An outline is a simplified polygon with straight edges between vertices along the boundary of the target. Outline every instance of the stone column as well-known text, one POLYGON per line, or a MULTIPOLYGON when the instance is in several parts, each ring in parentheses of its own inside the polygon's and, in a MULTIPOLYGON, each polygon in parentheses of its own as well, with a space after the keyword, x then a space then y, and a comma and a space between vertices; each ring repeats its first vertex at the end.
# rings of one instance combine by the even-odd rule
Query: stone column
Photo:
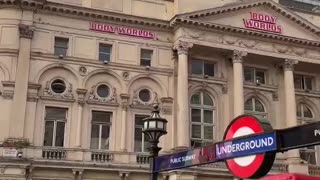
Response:
POLYGON ((76 140, 76 147, 81 147, 81 140, 82 124, 82 118, 83 108, 85 101, 85 97, 87 90, 85 89, 77 89, 78 99, 78 114, 77 118, 78 117, 76 133, 77 133, 76 140))
POLYGON ((126 143, 127 129, 127 113, 129 101, 130 95, 128 94, 120 94, 121 100, 122 101, 121 104, 122 109, 121 112, 121 132, 120 149, 122 151, 127 151, 127 145, 126 147, 127 141, 126 143))
POLYGON ((234 117, 236 117, 244 113, 244 103, 243 76, 243 66, 242 61, 243 63, 243 56, 244 58, 247 54, 247 52, 246 52, 235 50, 233 53, 232 59, 233 63, 233 97, 234 113, 234 117))
POLYGON ((188 83, 188 51, 193 45, 189 43, 180 41, 174 46, 175 51, 176 50, 177 50, 178 56, 178 62, 177 95, 177 104, 178 108, 177 119, 177 135, 176 133, 177 141, 177 148, 182 149, 188 148, 190 143, 189 120, 189 104, 188 83))
POLYGON ((22 24, 20 24, 19 27, 20 38, 19 47, 18 59, 17 66, 14 93, 11 113, 10 126, 9 133, 10 137, 18 138, 22 138, 24 133, 24 129, 26 110, 27 99, 29 75, 30 67, 30 60, 31 40, 33 36, 34 29, 30 26, 22 24))

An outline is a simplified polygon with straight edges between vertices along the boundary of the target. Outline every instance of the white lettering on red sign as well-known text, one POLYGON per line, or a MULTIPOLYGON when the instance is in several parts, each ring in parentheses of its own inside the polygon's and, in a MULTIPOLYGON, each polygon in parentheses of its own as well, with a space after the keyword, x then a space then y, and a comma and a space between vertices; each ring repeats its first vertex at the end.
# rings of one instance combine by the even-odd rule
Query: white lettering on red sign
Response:
POLYGON ((104 32, 113 33, 117 34, 133 36, 138 37, 146 38, 150 39, 154 39, 155 37, 155 32, 148 31, 140 29, 134 28, 125 27, 119 26, 115 26, 106 24, 94 23, 90 23, 90 30, 92 30, 104 32))
POLYGON ((243 19, 245 27, 248 28, 260 30, 272 32, 279 33, 281 34, 282 32, 282 26, 276 24, 277 17, 264 14, 260 13, 250 12, 250 19, 243 19))

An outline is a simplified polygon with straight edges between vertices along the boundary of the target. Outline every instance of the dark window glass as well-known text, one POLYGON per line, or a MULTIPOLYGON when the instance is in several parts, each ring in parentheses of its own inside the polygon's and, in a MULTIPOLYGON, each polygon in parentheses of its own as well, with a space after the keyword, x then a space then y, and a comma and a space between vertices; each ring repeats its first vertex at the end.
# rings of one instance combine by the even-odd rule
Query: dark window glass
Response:
POLYGON ((244 77, 245 81, 252 82, 254 82, 254 69, 252 68, 244 68, 244 77))
POLYGON ((294 85, 296 89, 299 89, 312 90, 313 87, 312 86, 313 77, 301 75, 294 75, 294 85))
POLYGON ((153 50, 141 49, 141 54, 140 65, 145 66, 151 66, 151 62, 153 53, 153 50))
POLYGON ((204 123, 208 123, 213 124, 213 111, 209 110, 204 110, 204 123))
POLYGON ((193 60, 191 64, 192 74, 198 75, 202 75, 203 73, 203 62, 198 60, 193 60))
POLYGON ((90 145, 91 149, 99 149, 99 137, 100 129, 100 125, 96 124, 92 124, 91 133, 91 140, 90 145))
POLYGON ((144 102, 149 102, 151 98, 151 94, 149 90, 147 89, 143 89, 139 91, 139 99, 144 102))
POLYGON ((192 122, 201 122, 201 109, 193 109, 191 110, 192 122))
POLYGON ((202 139, 201 138, 201 125, 197 125, 193 124, 192 127, 192 138, 202 139))
POLYGON ((92 111, 92 120, 91 137, 91 141, 90 145, 92 149, 109 149, 109 142, 111 123, 111 119, 112 113, 108 112, 98 111, 92 111))
POLYGON ((65 122, 57 122, 56 132, 56 136, 55 145, 56 147, 60 146, 58 147, 63 147, 64 141, 64 136, 65 126, 65 122))
POLYGON ((45 119, 48 120, 66 120, 66 117, 67 109, 61 108, 50 107, 46 107, 46 115, 45 119))
POLYGON ((256 83, 265 84, 265 71, 260 69, 245 67, 244 70, 244 80, 248 82, 256 83))
POLYGON ((297 89, 303 89, 303 77, 300 75, 294 75, 294 87, 297 89))
POLYGON ((305 77, 305 85, 304 89, 312 90, 312 77, 305 77))
POLYGON ((109 86, 105 85, 106 84, 102 84, 98 86, 97 89, 97 93, 99 97, 104 98, 108 97, 110 93, 110 89, 109 86))
POLYGON ((146 148, 149 147, 149 141, 148 137, 144 135, 142 131, 143 127, 143 119, 148 117, 150 116, 144 115, 136 115, 135 118, 135 135, 134 140, 135 140, 134 144, 134 148, 135 152, 146 152, 146 148))
POLYGON ((58 94, 63 93, 66 89, 66 85, 64 81, 60 79, 58 79, 54 80, 51 84, 51 88, 53 92, 58 94))
POLYGON ((54 128, 54 122, 52 121, 46 121, 45 124, 45 129, 44 142, 44 146, 52 146, 53 144, 54 128))
POLYGON ((207 93, 203 93, 203 103, 204 105, 213 106, 213 102, 211 98, 207 93))
POLYGON ((66 116, 67 109, 50 107, 46 107, 45 127, 44 142, 44 146, 52 146, 63 147, 64 141, 65 126, 66 116))
POLYGON ((202 145, 202 141, 200 140, 191 140, 191 147, 195 148, 203 146, 202 145))
POLYGON ((204 75, 213 76, 214 76, 214 64, 210 63, 204 63, 204 75))
POLYGON ((265 75, 264 71, 262 71, 256 70, 256 80, 257 84, 258 82, 262 84, 265 84, 265 75))
POLYGON ((200 92, 197 93, 193 95, 192 94, 191 100, 191 104, 193 104, 198 105, 196 104, 200 105, 201 103, 201 99, 200 92))
POLYGON ((207 61, 199 60, 192 60, 191 65, 191 73, 197 75, 201 75, 214 76, 214 65, 215 67, 214 63, 211 63, 207 61))
POLYGON ((58 56, 63 55, 61 56, 66 56, 67 54, 69 39, 65 38, 57 37, 55 37, 54 55, 58 56))
POLYGON ((106 62, 110 62, 111 58, 111 53, 112 45, 105 44, 101 44, 100 42, 99 47, 99 60, 102 61, 106 62))
POLYGON ((213 127, 211 126, 204 126, 204 139, 213 139, 213 127))

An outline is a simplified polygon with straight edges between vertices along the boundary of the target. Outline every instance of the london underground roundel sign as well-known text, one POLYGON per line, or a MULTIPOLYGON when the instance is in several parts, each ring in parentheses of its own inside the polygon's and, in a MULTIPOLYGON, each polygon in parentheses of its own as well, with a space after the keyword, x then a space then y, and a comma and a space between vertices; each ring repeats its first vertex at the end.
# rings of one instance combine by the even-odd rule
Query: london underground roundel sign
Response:
MULTIPOLYGON (((226 164, 229 170, 236 176, 242 178, 255 178, 263 176, 267 174, 271 168, 273 164, 275 157, 275 152, 266 152, 257 154, 240 157, 235 158, 226 160, 226 164)), ((224 137, 224 141, 228 140, 243 136, 268 132, 272 131, 272 127, 268 122, 264 122, 253 116, 249 115, 242 115, 237 117, 230 123, 225 132, 224 137)), ((252 143, 243 144, 243 147, 257 146, 264 142, 252 141, 252 143)), ((241 148, 240 145, 236 148, 241 148)))

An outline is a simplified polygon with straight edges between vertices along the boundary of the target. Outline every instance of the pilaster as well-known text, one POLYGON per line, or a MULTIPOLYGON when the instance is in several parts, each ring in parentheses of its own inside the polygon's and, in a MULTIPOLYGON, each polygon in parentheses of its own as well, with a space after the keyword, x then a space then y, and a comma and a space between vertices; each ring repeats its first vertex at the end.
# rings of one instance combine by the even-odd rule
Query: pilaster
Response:
POLYGON ((77 102, 78 100, 78 116, 77 127, 76 134, 77 132, 76 141, 76 147, 81 147, 81 139, 82 125, 81 127, 82 121, 82 117, 83 107, 85 103, 85 96, 87 92, 87 90, 85 89, 77 89, 78 98, 77 102))
POLYGON ((129 104, 129 100, 130 96, 129 94, 120 94, 121 102, 121 109, 122 107, 121 114, 121 132, 120 147, 121 151, 127 151, 127 146, 126 148, 127 141, 126 143, 127 135, 127 112, 129 104))

